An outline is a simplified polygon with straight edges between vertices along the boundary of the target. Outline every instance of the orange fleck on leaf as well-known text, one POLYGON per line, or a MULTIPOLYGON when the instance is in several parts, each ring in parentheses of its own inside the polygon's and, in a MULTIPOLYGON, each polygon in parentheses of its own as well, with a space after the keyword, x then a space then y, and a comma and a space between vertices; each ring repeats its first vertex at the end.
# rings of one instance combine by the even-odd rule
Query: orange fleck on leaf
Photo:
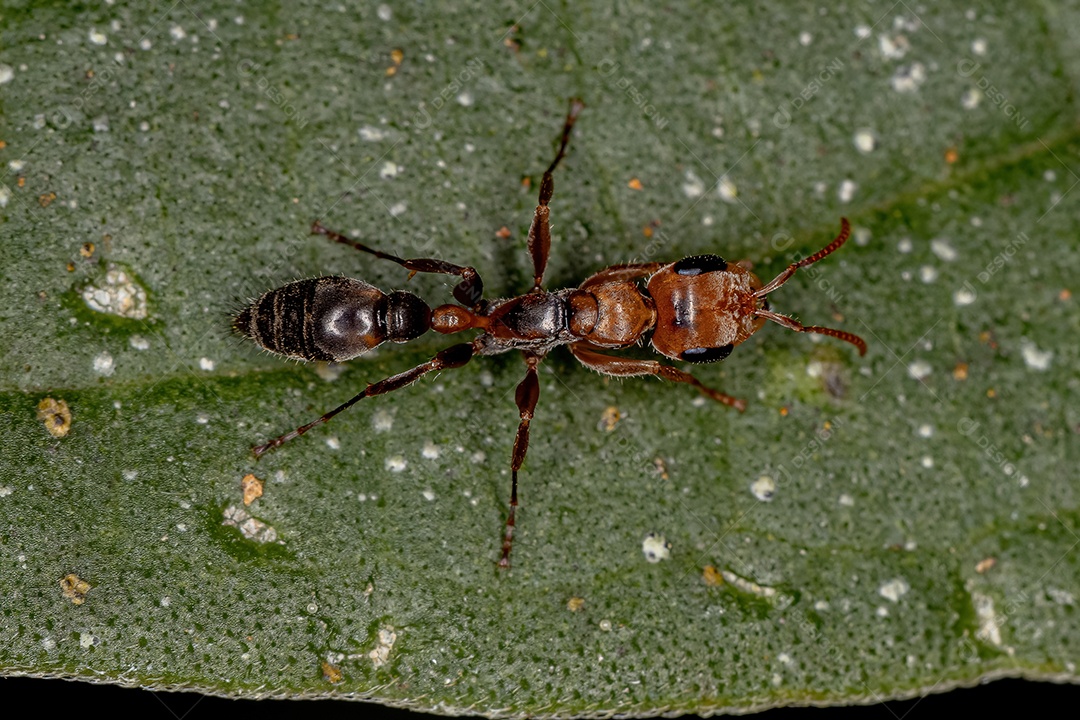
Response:
POLYGON ((623 416, 616 406, 608 406, 603 412, 599 424, 599 428, 611 433, 623 416))
POLYGON ((56 193, 52 192, 41 194, 38 198, 39 205, 43 208, 47 207, 57 198, 56 193))
POLYGON ((91 585, 73 572, 61 578, 59 582, 63 596, 71 601, 75 605, 80 605, 85 602, 87 593, 91 589, 91 585))
POLYGON ((243 501, 246 507, 263 495, 264 482, 252 474, 248 474, 241 480, 241 487, 243 494, 243 501))
POLYGON ((710 587, 716 587, 722 585, 724 582, 723 578, 719 571, 712 565, 707 565, 703 570, 703 579, 706 585, 710 587))
POLYGON ((344 678, 343 674, 340 668, 328 662, 323 662, 321 667, 323 675, 323 679, 333 684, 341 683, 344 678))
POLYGON ((959 157, 959 153, 955 147, 949 147, 945 152, 944 156, 945 160, 948 164, 952 164, 956 163, 959 157))
POLYGON ((511 237, 511 232, 507 226, 503 226, 494 234, 498 237, 502 239, 507 239, 511 237))
POLYGON ((968 364, 963 362, 958 362, 954 368, 952 373, 955 380, 962 381, 966 380, 968 377, 968 364))
POLYGON ((63 399, 57 400, 49 396, 40 401, 37 407, 37 417, 44 425, 46 429, 53 437, 62 438, 69 433, 72 420, 72 414, 67 403, 63 399))
POLYGON ((996 558, 991 556, 984 559, 977 563, 975 569, 977 573, 984 574, 995 566, 997 561, 996 558))
POLYGON ((643 186, 641 182, 638 178, 634 177, 628 183, 628 188, 639 191, 643 189, 643 186))

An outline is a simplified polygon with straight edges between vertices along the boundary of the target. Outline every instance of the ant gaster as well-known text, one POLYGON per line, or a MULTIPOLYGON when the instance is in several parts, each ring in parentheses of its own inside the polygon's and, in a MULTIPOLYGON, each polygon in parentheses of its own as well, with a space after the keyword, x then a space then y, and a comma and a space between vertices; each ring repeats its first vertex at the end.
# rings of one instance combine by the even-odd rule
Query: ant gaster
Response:
POLYGON ((850 235, 849 222, 842 218, 840 234, 825 248, 793 264, 765 286, 745 267, 712 255, 691 256, 673 263, 648 262, 613 265, 593 274, 578 287, 547 291, 542 286, 550 249, 549 204, 553 194, 553 171, 564 157, 571 132, 583 104, 574 99, 566 117, 557 154, 544 173, 527 243, 534 270, 533 288, 526 294, 506 299, 484 300, 482 279, 475 269, 435 259, 404 259, 376 250, 314 222, 311 232, 405 267, 411 273, 435 273, 460 277, 452 293, 459 304, 445 304, 432 309, 415 294, 399 290, 388 294, 361 280, 335 276, 296 281, 263 294, 234 316, 233 328, 268 351, 299 360, 343 362, 361 355, 387 341, 405 343, 432 329, 445 335, 475 329, 481 332, 471 341, 451 346, 420 365, 370 385, 343 404, 319 418, 253 449, 257 457, 313 429, 365 398, 397 391, 431 372, 463 366, 474 357, 519 350, 526 364, 526 375, 517 387, 515 397, 520 419, 511 458, 512 483, 509 512, 503 533, 500 567, 509 568, 518 496, 518 474, 527 453, 530 429, 540 391, 536 367, 553 348, 565 344, 580 363, 600 373, 620 377, 650 375, 693 386, 710 399, 743 411, 747 402, 709 388, 688 373, 657 361, 619 357, 601 351, 638 346, 651 331, 651 348, 668 358, 696 364, 721 361, 769 320, 795 331, 827 335, 854 344, 863 355, 867 346, 860 337, 844 331, 802 324, 770 310, 765 296, 782 286, 798 269, 817 262, 840 248, 850 235))

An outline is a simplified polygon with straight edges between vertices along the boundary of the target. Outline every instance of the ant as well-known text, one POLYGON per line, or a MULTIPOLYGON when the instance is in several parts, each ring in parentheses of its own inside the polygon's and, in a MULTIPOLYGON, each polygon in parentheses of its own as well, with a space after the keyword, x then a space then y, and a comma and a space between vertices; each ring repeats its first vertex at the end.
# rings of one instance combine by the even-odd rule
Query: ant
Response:
POLYGON ((841 247, 851 234, 847 219, 841 219, 841 233, 823 249, 792 264, 766 285, 741 264, 729 263, 717 255, 690 256, 673 263, 648 262, 612 265, 588 277, 579 287, 548 291, 542 285, 550 249, 549 203, 553 194, 553 172, 565 156, 570 136, 583 104, 573 99, 564 123, 558 152, 542 177, 538 202, 527 240, 534 270, 533 289, 519 297, 483 300, 483 281, 475 269, 435 259, 404 259, 369 247, 314 222, 311 232, 402 266, 410 272, 444 274, 461 278, 451 293, 459 304, 444 304, 433 309, 417 295, 401 290, 388 294, 358 279, 330 276, 296 281, 265 293, 234 315, 232 328, 270 352, 304 361, 348 361, 388 341, 405 344, 432 329, 443 335, 478 329, 475 339, 449 347, 418 366, 375 383, 317 419, 252 449, 256 458, 326 422, 364 398, 385 394, 406 387, 430 372, 461 367, 475 357, 519 350, 527 370, 514 395, 520 418, 511 457, 512 487, 498 567, 509 568, 518 502, 518 473, 527 454, 531 422, 539 399, 538 365, 553 348, 564 344, 581 364, 602 374, 619 377, 650 375, 693 386, 710 399, 744 412, 747 402, 707 387, 690 374, 661 362, 622 357, 601 352, 640 345, 651 331, 651 348, 669 358, 697 364, 721 361, 770 320, 794 331, 827 335, 856 345, 861 356, 866 350, 864 339, 845 331, 802 324, 770 310, 766 296, 783 285, 800 268, 816 263, 841 247))

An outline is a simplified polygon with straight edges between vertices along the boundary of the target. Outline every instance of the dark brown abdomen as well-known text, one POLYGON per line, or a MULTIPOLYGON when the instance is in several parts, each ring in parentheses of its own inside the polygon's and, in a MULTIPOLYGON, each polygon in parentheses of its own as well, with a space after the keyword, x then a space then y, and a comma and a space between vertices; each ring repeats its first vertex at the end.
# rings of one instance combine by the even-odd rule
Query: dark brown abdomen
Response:
POLYGON ((387 295, 377 288, 357 279, 332 276, 293 282, 266 293, 238 313, 233 320, 233 328, 265 349, 288 357, 310 361, 343 361, 356 357, 386 341, 405 342, 421 335, 430 327, 430 309, 421 299, 412 294, 400 291, 387 295))

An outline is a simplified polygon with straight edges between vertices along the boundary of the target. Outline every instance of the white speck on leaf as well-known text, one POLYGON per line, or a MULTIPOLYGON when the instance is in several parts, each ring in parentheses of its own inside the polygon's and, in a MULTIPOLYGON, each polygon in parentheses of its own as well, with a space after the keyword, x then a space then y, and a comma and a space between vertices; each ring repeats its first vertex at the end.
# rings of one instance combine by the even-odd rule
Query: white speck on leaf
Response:
POLYGON ((765 502, 769 502, 773 500, 775 496, 776 486, 774 479, 766 475, 762 475, 751 483, 750 488, 753 495, 760 501, 765 502))
POLYGON ((909 592, 910 586, 906 581, 901 578, 896 578, 883 583, 878 589, 878 594, 884 598, 894 603, 898 603, 900 598, 909 592))
POLYGON ((112 375, 115 369, 114 359, 108 351, 103 351, 94 358, 93 365, 94 371, 104 376, 108 376, 112 375))
POLYGON ((983 98, 983 94, 981 90, 977 88, 970 88, 965 91, 961 97, 961 104, 964 109, 971 110, 977 108, 983 98))
POLYGON ((1021 343, 1022 347, 1021 350, 1025 363, 1029 368, 1040 371, 1045 371, 1050 367, 1053 356, 1053 352, 1040 350, 1035 344, 1025 338, 1021 343))
POLYGON ((890 80, 890 84, 895 91, 903 93, 913 93, 926 81, 926 68, 922 63, 916 62, 911 65, 899 67, 890 80))
POLYGON ((697 198, 704 194, 705 190, 705 183, 691 170, 687 170, 685 174, 685 179, 681 189, 687 197, 692 199, 697 198))
POLYGON ((396 177, 400 172, 400 167, 392 161, 385 161, 379 171, 379 177, 384 180, 396 177))
POLYGON ((957 252, 948 241, 940 239, 935 239, 931 241, 931 251, 939 258, 944 261, 949 262, 956 260, 958 256, 957 252))
POLYGON ((908 372, 911 377, 917 380, 921 380, 928 376, 932 373, 932 367, 927 361, 919 359, 909 364, 908 368, 908 372))
POLYGON ((848 178, 842 181, 838 190, 838 199, 842 202, 847 203, 852 200, 857 189, 857 184, 848 178))
POLYGON ((132 319, 145 319, 148 315, 147 292, 131 278, 123 269, 112 267, 105 274, 104 282, 100 286, 88 285, 82 290, 81 295, 88 307, 94 311, 132 319))
POLYGON ((397 637, 393 627, 389 627, 379 628, 376 647, 369 652, 368 656, 372 661, 374 667, 379 668, 388 663, 389 655, 396 641, 397 637))
POLYGON ((644 537, 642 544, 642 551, 646 560, 650 563, 657 563, 670 558, 671 545, 662 534, 650 533, 644 537))
POLYGON ((853 140, 858 151, 864 154, 868 154, 874 150, 877 146, 877 138, 874 132, 868 129, 860 129, 855 134, 853 140))
POLYGON ((965 306, 974 303, 977 297, 976 293, 967 287, 965 287, 958 290, 954 293, 954 303, 958 306, 965 306))
POLYGON ((392 429, 394 421, 394 416, 388 411, 384 409, 380 409, 374 413, 372 420, 373 429, 377 432, 387 432, 392 429))
POLYGON ((362 126, 358 132, 362 140, 370 142, 374 142, 382 140, 386 137, 386 131, 380 128, 373 126, 362 126))
POLYGON ((1002 640, 997 615, 992 597, 976 592, 971 595, 979 624, 979 628, 976 632, 976 638, 990 643, 996 646, 1001 646, 1002 640))
POLYGON ((737 197, 737 188, 734 182, 723 176, 719 181, 718 186, 718 193, 721 199, 727 202, 732 203, 736 201, 737 197))

